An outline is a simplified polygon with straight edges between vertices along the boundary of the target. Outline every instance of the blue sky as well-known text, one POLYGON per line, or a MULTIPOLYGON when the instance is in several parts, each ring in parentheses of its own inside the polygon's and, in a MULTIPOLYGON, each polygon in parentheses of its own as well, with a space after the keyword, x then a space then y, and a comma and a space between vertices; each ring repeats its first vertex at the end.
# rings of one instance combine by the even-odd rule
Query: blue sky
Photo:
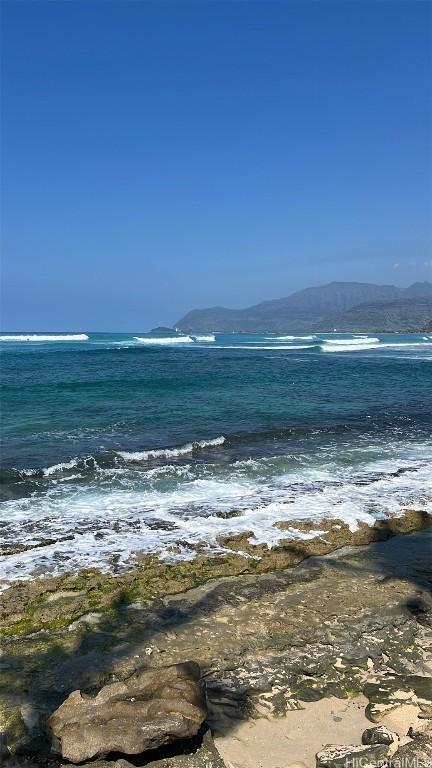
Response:
POLYGON ((243 306, 335 279, 405 284, 431 278, 432 123, 431 118, 431 4, 414 0, 370 2, 123 2, 34 2, 3 2, 3 328, 11 330, 142 330, 159 323, 172 323, 192 307, 214 305, 243 306))

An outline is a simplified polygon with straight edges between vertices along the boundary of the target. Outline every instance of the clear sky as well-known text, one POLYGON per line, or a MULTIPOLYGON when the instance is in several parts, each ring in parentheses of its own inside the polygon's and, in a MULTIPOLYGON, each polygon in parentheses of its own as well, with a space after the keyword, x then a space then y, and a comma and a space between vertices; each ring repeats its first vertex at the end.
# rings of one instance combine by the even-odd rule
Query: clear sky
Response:
POLYGON ((432 191, 431 122, 431 3, 413 0, 286 2, 107 2, 103 0, 33 2, 3 2, 3 328, 9 330, 142 330, 159 323, 170 324, 191 308, 213 305, 242 306, 336 279, 407 284, 432 277, 431 195, 432 191))

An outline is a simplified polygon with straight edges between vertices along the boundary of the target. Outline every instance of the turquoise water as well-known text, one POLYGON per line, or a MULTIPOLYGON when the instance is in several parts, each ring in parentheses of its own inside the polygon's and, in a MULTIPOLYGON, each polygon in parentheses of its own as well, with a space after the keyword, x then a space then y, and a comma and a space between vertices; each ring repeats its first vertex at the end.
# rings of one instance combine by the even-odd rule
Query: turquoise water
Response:
POLYGON ((135 552, 156 552, 166 559, 194 557, 196 543, 219 552, 218 537, 230 532, 253 531, 257 540, 275 544, 281 533, 273 524, 284 519, 339 517, 351 525, 401 511, 405 505, 430 509, 432 495, 430 465, 432 454, 432 335, 298 335, 294 333, 283 336, 233 334, 165 338, 142 334, 30 335, 3 334, 0 338, 2 357, 2 501, 0 507, 0 579, 25 578, 36 573, 55 573, 93 565, 114 570, 133 566, 135 552))

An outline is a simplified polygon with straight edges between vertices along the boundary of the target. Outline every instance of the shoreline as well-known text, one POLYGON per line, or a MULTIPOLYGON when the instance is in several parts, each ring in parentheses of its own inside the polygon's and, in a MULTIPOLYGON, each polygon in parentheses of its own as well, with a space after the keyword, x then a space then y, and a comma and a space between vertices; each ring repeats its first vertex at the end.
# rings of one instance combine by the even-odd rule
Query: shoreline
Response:
POLYGON ((271 547, 253 542, 254 535, 252 530, 219 537, 218 541, 224 551, 215 555, 204 554, 197 546, 195 559, 166 563, 155 555, 136 555, 136 566, 117 574, 91 569, 57 576, 41 577, 12 581, 0 595, 0 638, 24 636, 43 630, 59 630, 77 620, 88 611, 100 610, 109 612, 119 602, 125 605, 138 601, 148 605, 169 595, 179 594, 218 578, 237 576, 244 574, 263 574, 295 567, 310 557, 326 555, 348 546, 363 546, 379 541, 384 541, 396 535, 416 532, 432 527, 432 514, 423 510, 405 509, 402 514, 376 521, 373 527, 361 522, 354 531, 340 519, 279 521, 274 527, 291 535, 271 547), (298 533, 305 534, 311 538, 295 538, 298 533))
MULTIPOLYGON (((428 644, 432 647, 428 620, 432 628, 431 573, 432 530, 430 516, 410 510, 391 527, 362 530, 353 534, 350 542, 332 540, 310 539, 311 552, 278 551, 251 572, 249 559, 236 552, 226 561, 193 570, 193 563, 182 568, 149 564, 126 578, 90 574, 44 581, 12 588, 1 596, 3 630, 7 616, 17 619, 27 600, 33 611, 32 617, 11 622, 1 641, 0 674, 0 723, 13 759, 37 759, 42 766, 49 752, 45 729, 46 717, 76 688, 93 692, 110 679, 124 679, 140 666, 157 667, 191 660, 199 663, 206 686, 209 712, 207 724, 228 767, 235 747, 246 736, 251 746, 260 736, 253 725, 256 721, 272 739, 284 717, 288 728, 290 712, 304 711, 301 730, 314 721, 312 702, 334 699, 350 701, 367 694, 369 711, 374 707, 372 684, 393 671, 402 687, 411 684, 408 678, 432 673, 428 644), (276 569, 290 557, 293 566, 276 569), (227 564, 237 573, 227 572, 227 564), (414 533, 415 525, 424 531, 414 533)), ((421 713, 416 692, 405 691, 413 712, 421 713)), ((302 747, 297 737, 297 752, 302 747)), ((325 719, 325 706, 320 716, 325 719)))

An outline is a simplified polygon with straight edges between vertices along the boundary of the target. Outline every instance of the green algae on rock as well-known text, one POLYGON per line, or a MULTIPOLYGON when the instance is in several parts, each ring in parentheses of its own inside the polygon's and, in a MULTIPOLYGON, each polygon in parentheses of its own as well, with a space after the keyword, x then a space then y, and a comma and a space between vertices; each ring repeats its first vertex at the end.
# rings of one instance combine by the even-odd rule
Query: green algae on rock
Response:
POLYGON ((267 573, 296 566, 308 557, 325 555, 345 546, 360 546, 387 539, 394 535, 426 529, 432 525, 432 516, 420 510, 405 510, 403 515, 377 521, 373 527, 361 523, 354 532, 340 520, 298 521, 282 521, 276 525, 279 529, 311 533, 312 537, 307 539, 291 538, 284 539, 271 548, 264 544, 254 544, 250 532, 220 538, 219 542, 225 551, 219 555, 209 556, 199 553, 192 561, 182 561, 172 564, 163 562, 155 556, 137 557, 137 567, 119 575, 106 574, 94 569, 83 570, 77 574, 14 583, 0 597, 0 637, 7 638, 60 629, 71 624, 89 612, 102 611, 108 615, 120 605, 138 602, 148 605, 168 595, 178 594, 218 578, 243 574, 267 573))
MULTIPOLYGON (((10 635, 2 644, 0 680, 0 712, 22 717, 22 707, 32 707, 41 741, 50 715, 76 688, 92 695, 109 682, 123 680, 144 665, 155 669, 191 659, 200 664, 207 689, 208 723, 213 729, 241 718, 262 717, 264 709, 279 715, 301 707, 303 702, 325 696, 349 697, 387 675, 389 670, 410 685, 409 676, 426 674, 422 667, 429 642, 428 616, 432 615, 430 561, 431 533, 427 531, 409 536, 401 536, 366 547, 346 549, 325 557, 313 558, 294 568, 261 574, 252 573, 209 580, 184 592, 131 602, 118 599, 105 610, 86 611, 66 627, 23 635, 10 635), (419 616, 412 607, 422 598, 423 612, 419 616)), ((24 748, 29 751, 36 734, 25 733, 20 736, 13 727, 6 736, 9 753, 24 748)), ((70 599, 71 577, 59 599, 47 599, 55 591, 31 593, 52 607, 70 599)), ((85 577, 102 596, 105 582, 101 574, 89 573, 85 577)), ((428 691, 420 691, 424 715, 428 715, 428 691)), ((83 574, 75 580, 79 591, 83 591, 83 574)), ((49 754, 49 739, 44 746, 49 754)))

